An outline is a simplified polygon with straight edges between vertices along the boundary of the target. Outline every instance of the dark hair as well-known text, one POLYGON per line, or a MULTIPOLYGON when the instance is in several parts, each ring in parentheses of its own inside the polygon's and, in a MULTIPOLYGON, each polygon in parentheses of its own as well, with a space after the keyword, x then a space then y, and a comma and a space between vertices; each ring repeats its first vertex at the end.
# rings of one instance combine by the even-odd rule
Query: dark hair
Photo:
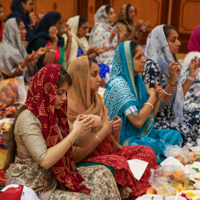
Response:
POLYGON ((106 5, 106 8, 105 8, 107 15, 112 7, 110 5, 106 5))
MULTIPOLYGON (((21 112, 22 112, 27 109, 24 105, 19 109, 19 111, 17 113, 16 118, 10 129, 8 135, 9 133, 9 147, 6 161, 4 166, 4 170, 8 169, 9 165, 14 162, 15 158, 16 154, 17 156, 16 143, 14 133, 15 124, 17 119, 21 112)), ((63 84, 66 80, 69 84, 70 85, 72 84, 72 80, 71 77, 63 67, 61 67, 59 77, 57 83, 57 88, 58 88, 63 85, 63 84)))
POLYGON ((139 43, 134 40, 132 40, 131 43, 131 47, 132 57, 135 56, 136 52, 136 47, 139 46, 139 43))
POLYGON ((80 16, 79 19, 79 23, 78 28, 80 28, 84 23, 88 22, 87 18, 82 16, 80 16))
POLYGON ((66 70, 62 67, 61 66, 60 71, 59 77, 57 83, 57 88, 59 88, 65 83, 63 82, 68 82, 70 87, 72 84, 72 78, 71 77, 66 70))
POLYGON ((127 4, 126 10, 127 18, 128 22, 129 20, 129 9, 132 5, 131 4, 127 4))
POLYGON ((93 62, 97 64, 98 64, 97 60, 94 58, 88 57, 89 62, 89 66, 90 68, 93 62))
POLYGON ((0 8, 3 7, 1 3, 0 5, 0 8))
POLYGON ((168 38, 169 34, 170 36, 170 31, 173 30, 175 30, 178 34, 178 31, 172 26, 168 25, 164 25, 163 28, 164 33, 166 38, 168 38))
POLYGON ((20 1, 26 4, 28 0, 22 0, 20 1))
POLYGON ((20 20, 22 19, 16 18, 16 22, 18 27, 19 27, 20 23, 24 21, 20 20))
POLYGON ((53 22, 54 26, 62 17, 62 15, 58 12, 57 11, 54 19, 54 24, 53 22))

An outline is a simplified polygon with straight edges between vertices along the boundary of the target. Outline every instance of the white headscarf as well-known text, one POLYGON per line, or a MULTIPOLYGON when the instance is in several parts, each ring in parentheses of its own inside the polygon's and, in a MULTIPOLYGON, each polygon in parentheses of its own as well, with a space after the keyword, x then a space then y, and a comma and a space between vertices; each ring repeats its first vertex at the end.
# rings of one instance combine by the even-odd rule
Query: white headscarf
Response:
MULTIPOLYGON (((163 26, 165 25, 161 25, 156 27, 152 30, 148 36, 146 45, 145 56, 149 59, 150 59, 159 64, 168 81, 170 80, 168 69, 168 65, 175 60, 171 52, 167 41, 164 33, 163 26)), ((170 98, 175 100, 173 102, 173 109, 175 116, 175 122, 182 122, 183 118, 183 111, 184 97, 181 83, 180 78, 181 80, 181 71, 178 75, 178 78, 177 83, 173 91, 177 90, 176 91, 175 95, 173 92, 174 99, 173 97, 170 98)))

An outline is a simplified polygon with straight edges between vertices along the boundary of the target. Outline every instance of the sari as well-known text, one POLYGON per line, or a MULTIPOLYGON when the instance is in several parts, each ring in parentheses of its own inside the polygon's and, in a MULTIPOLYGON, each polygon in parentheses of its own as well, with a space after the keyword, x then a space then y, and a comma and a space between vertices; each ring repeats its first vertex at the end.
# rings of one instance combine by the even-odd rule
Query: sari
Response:
MULTIPOLYGON (((151 174, 150 168, 157 169, 157 166, 155 154, 151 148, 144 146, 136 145, 134 146, 120 147, 116 140, 114 142, 108 135, 96 148, 93 152, 92 152, 85 158, 80 162, 83 163, 91 162, 94 163, 100 163, 110 167, 115 168, 114 177, 117 183, 124 187, 129 187, 133 190, 130 196, 140 196, 150 187, 149 178, 151 174), (139 181, 133 175, 129 167, 127 160, 131 160, 134 159, 139 159, 148 162, 148 165, 143 175, 139 181), (117 148, 117 143, 119 147, 117 148)), ((69 66, 68 71, 72 78, 73 82, 72 86, 68 91, 68 98, 69 102, 68 113, 68 118, 72 124, 79 113, 97 115, 101 117, 102 125, 106 118, 107 118, 108 112, 107 108, 106 108, 100 95, 96 92, 91 94, 90 89, 90 77, 89 62, 87 56, 83 56, 74 60, 69 66)), ((82 151, 78 154, 84 154, 84 150, 79 150, 82 151)))
POLYGON ((102 5, 96 12, 95 17, 95 24, 91 32, 89 40, 89 45, 92 46, 102 47, 103 46, 112 47, 110 50, 100 54, 97 58, 97 61, 103 63, 110 65, 112 64, 112 60, 116 49, 118 44, 118 38, 116 34, 114 38, 112 41, 112 43, 109 42, 110 35, 113 29, 112 24, 111 25, 108 21, 106 10, 106 5, 102 5))
MULTIPOLYGON (((181 81, 183 72, 182 68, 178 75, 177 83, 174 87, 172 94, 168 102, 165 102, 162 98, 160 105, 159 110, 155 119, 155 129, 172 129, 176 130, 180 132, 183 138, 183 145, 190 142, 190 145, 196 145, 196 140, 199 136, 200 123, 199 116, 200 109, 185 110, 184 105, 184 98, 181 81)), ((180 65, 176 57, 172 55, 163 30, 163 25, 155 27, 148 36, 145 55, 148 59, 145 65, 145 69, 142 75, 144 82, 150 86, 148 87, 154 87, 156 82, 164 89, 170 79, 169 77, 168 66, 172 61, 176 61, 180 65)))
POLYGON ((11 4, 11 8, 12 12, 8 15, 6 20, 10 19, 11 18, 17 18, 22 20, 25 25, 25 28, 27 32, 26 37, 26 41, 29 41, 30 39, 33 35, 35 30, 35 26, 31 26, 31 22, 29 17, 29 13, 25 15, 23 13, 23 8, 21 4, 22 1, 20 0, 13 0, 11 4))
POLYGON ((136 107, 138 111, 138 115, 135 116, 131 110, 132 115, 136 117, 139 116, 139 112, 144 105, 147 101, 149 97, 144 83, 142 79, 138 73, 135 77, 134 74, 134 66, 131 49, 131 42, 127 41, 120 44, 117 49, 113 61, 113 66, 111 72, 110 79, 105 86, 106 90, 104 96, 105 101, 105 105, 109 111, 109 116, 112 121, 115 115, 120 116, 123 124, 120 133, 120 144, 124 145, 128 145, 137 144, 149 146, 154 150, 157 158, 158 164, 166 158, 165 153, 166 148, 171 145, 177 145, 181 146, 182 142, 182 137, 178 131, 170 130, 154 130, 154 116, 152 111, 151 113, 141 128, 139 129, 133 126, 131 122, 127 118, 124 112, 132 106, 136 107))
MULTIPOLYGON (((49 35, 49 28, 54 25, 56 14, 56 12, 52 11, 46 14, 39 23, 38 26, 35 31, 33 36, 29 41, 27 49, 28 53, 31 53, 33 50, 36 51, 41 47, 45 47, 46 45, 51 46, 51 39, 49 35)), ((64 38, 61 36, 57 35, 58 39, 58 42, 56 51, 53 63, 56 64, 63 65, 61 66, 65 67, 65 57, 64 42, 64 38)), ((37 63, 38 69, 41 69, 44 65, 44 59, 45 55, 42 55, 39 59, 37 63)))

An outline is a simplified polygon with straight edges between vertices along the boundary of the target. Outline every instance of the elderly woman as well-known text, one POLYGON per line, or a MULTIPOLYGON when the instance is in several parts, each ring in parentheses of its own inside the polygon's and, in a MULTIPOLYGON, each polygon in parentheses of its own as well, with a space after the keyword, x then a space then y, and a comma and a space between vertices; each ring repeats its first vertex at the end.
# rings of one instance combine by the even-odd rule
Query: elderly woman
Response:
POLYGON ((150 33, 147 39, 146 50, 145 55, 148 59, 145 66, 145 69, 142 75, 145 83, 149 85, 149 87, 154 87, 157 81, 163 89, 163 95, 160 106, 159 111, 156 118, 155 128, 160 129, 165 128, 178 130, 182 135, 184 144, 189 143, 195 146, 197 137, 199 137, 200 122, 199 117, 199 110, 197 109, 190 111, 184 109, 184 97, 192 84, 195 80, 198 73, 199 67, 199 63, 194 57, 190 62, 188 75, 183 84, 181 82, 182 73, 181 72, 181 66, 177 59, 176 55, 178 52, 181 44, 178 38, 178 34, 177 30, 173 27, 168 25, 161 25, 154 28, 150 33))

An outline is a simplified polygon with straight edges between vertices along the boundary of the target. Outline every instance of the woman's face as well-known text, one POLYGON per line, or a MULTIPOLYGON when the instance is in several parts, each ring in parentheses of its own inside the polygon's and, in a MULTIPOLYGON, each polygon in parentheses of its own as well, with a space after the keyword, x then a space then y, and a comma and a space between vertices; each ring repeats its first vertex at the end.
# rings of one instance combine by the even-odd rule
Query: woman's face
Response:
POLYGON ((25 14, 27 14, 33 12, 34 4, 33 5, 33 0, 29 0, 25 3, 23 2, 21 3, 25 14))
POLYGON ((5 15, 3 7, 0 7, 0 21, 4 20, 4 17, 5 15))
POLYGON ((19 23, 19 27, 18 25, 20 36, 22 41, 25 41, 26 39, 26 35, 27 31, 26 31, 24 23, 22 21, 19 23))
POLYGON ((60 87, 57 89, 57 91, 55 105, 55 109, 60 109, 64 103, 67 99, 67 91, 69 87, 69 83, 68 82, 64 82, 64 84, 60 87))
POLYGON ((135 9, 132 5, 130 8, 129 6, 128 15, 129 20, 132 20, 133 21, 136 14, 135 11, 135 9))
POLYGON ((139 44, 136 48, 136 53, 133 57, 134 69, 134 76, 135 76, 139 73, 144 71, 144 67, 146 62, 146 59, 145 59, 143 50, 141 46, 139 44))
POLYGON ((173 55, 175 55, 179 52, 179 48, 181 44, 181 43, 178 38, 178 34, 175 30, 171 29, 170 32, 169 36, 168 36, 167 40, 170 50, 173 55))
POLYGON ((62 17, 61 19, 57 21, 54 25, 58 30, 58 34, 60 32, 62 27, 63 21, 62 17))
POLYGON ((107 13, 108 22, 111 23, 115 22, 116 14, 114 13, 114 9, 112 8, 110 8, 108 15, 107 13))
POLYGON ((88 34, 89 28, 89 24, 90 23, 86 22, 84 23, 78 28, 77 35, 79 38, 86 37, 87 32, 88 34))
POLYGON ((100 86, 101 82, 101 78, 99 74, 100 70, 98 64, 94 62, 92 62, 90 69, 90 89, 91 93, 97 92, 100 86))

